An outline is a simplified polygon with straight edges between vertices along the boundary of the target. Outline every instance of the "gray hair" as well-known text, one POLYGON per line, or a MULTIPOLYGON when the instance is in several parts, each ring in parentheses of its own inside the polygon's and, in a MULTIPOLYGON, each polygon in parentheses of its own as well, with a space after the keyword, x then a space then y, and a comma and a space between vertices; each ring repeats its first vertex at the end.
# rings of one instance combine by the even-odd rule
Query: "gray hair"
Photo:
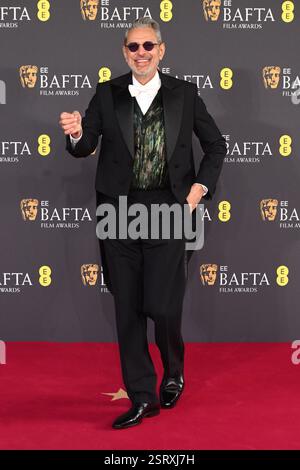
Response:
POLYGON ((153 19, 148 17, 143 17, 139 18, 133 22, 131 27, 126 30, 124 40, 124 45, 126 45, 129 31, 136 28, 144 28, 149 27, 153 29, 155 31, 157 38, 158 43, 161 43, 162 41, 161 33, 159 23, 153 19))

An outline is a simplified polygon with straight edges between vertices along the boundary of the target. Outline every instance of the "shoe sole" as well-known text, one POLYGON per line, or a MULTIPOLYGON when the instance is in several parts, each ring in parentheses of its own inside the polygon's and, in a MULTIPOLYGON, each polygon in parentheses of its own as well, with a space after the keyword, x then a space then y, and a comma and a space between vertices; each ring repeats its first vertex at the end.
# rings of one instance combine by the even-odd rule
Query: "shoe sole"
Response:
POLYGON ((160 404, 161 408, 166 409, 174 408, 177 403, 182 396, 182 392, 179 397, 173 402, 170 404, 165 404, 161 399, 160 404))
POLYGON ((169 405, 163 404, 161 404, 161 408, 165 409, 169 409, 174 408, 177 402, 176 400, 176 402, 169 405))
POLYGON ((157 415, 160 413, 160 409, 156 410, 150 411, 146 413, 145 413, 143 417, 138 421, 135 423, 130 424, 122 426, 112 426, 114 430, 115 429, 125 429, 131 427, 133 427, 140 424, 143 420, 143 418, 149 418, 157 415))
MULTIPOLYGON (((173 402, 170 404, 165 404, 161 398, 160 399, 160 404, 161 408, 166 409, 174 408, 178 401, 182 396, 183 392, 185 388, 185 384, 183 384, 182 389, 181 389, 179 397, 173 402)), ((160 394, 161 396, 161 393, 160 394)))
POLYGON ((144 417, 152 417, 157 415, 161 412, 160 411, 159 409, 155 410, 154 410, 144 414, 144 417))

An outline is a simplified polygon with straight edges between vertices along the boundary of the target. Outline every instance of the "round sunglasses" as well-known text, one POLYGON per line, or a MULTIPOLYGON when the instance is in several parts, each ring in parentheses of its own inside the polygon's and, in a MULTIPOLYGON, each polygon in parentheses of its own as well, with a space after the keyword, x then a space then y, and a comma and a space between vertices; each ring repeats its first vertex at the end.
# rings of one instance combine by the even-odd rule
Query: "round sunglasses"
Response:
POLYGON ((161 44, 159 43, 154 43, 150 41, 147 41, 142 44, 139 44, 135 42, 129 43, 128 45, 124 45, 132 52, 136 52, 139 48, 140 45, 142 45, 145 51, 150 51, 155 47, 153 46, 161 44))

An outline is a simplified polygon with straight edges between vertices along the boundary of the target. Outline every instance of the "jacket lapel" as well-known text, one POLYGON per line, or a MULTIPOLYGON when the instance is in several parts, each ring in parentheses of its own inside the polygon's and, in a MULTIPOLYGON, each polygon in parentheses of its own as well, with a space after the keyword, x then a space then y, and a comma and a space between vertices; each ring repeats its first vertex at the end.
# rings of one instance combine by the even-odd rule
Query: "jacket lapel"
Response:
POLYGON ((115 110, 121 131, 124 139, 132 158, 134 158, 134 138, 133 121, 134 103, 133 99, 130 94, 128 89, 128 85, 132 83, 132 78, 131 71, 125 75, 118 77, 113 83, 112 92, 115 110))
POLYGON ((161 82, 162 97, 164 112, 165 137, 166 141, 167 159, 169 162, 173 154, 180 130, 182 119, 184 96, 184 88, 179 80, 170 77, 166 74, 164 74, 159 71, 161 82))
MULTIPOLYGON (((161 87, 164 115, 166 145, 167 161, 171 159, 179 133, 182 119, 184 92, 183 86, 179 80, 177 81, 158 70, 161 81, 161 87)), ((128 89, 128 85, 132 83, 132 74, 130 72, 118 78, 112 82, 112 92, 115 110, 122 134, 132 158, 134 158, 134 131, 133 126, 134 100, 131 96, 128 89)))

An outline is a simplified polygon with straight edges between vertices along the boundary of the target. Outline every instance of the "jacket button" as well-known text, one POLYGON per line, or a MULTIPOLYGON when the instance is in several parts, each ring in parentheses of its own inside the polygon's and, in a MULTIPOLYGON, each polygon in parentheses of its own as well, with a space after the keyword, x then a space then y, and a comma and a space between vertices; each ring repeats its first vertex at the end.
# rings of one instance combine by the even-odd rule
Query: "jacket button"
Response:
POLYGON ((180 165, 176 164, 174 166, 175 168, 179 168, 180 165))
POLYGON ((176 188, 176 184, 173 184, 173 188, 176 188))
POLYGON ((118 160, 114 160, 112 161, 116 164, 118 164, 118 160))
POLYGON ((186 148, 186 144, 182 144, 180 145, 182 148, 186 148))

